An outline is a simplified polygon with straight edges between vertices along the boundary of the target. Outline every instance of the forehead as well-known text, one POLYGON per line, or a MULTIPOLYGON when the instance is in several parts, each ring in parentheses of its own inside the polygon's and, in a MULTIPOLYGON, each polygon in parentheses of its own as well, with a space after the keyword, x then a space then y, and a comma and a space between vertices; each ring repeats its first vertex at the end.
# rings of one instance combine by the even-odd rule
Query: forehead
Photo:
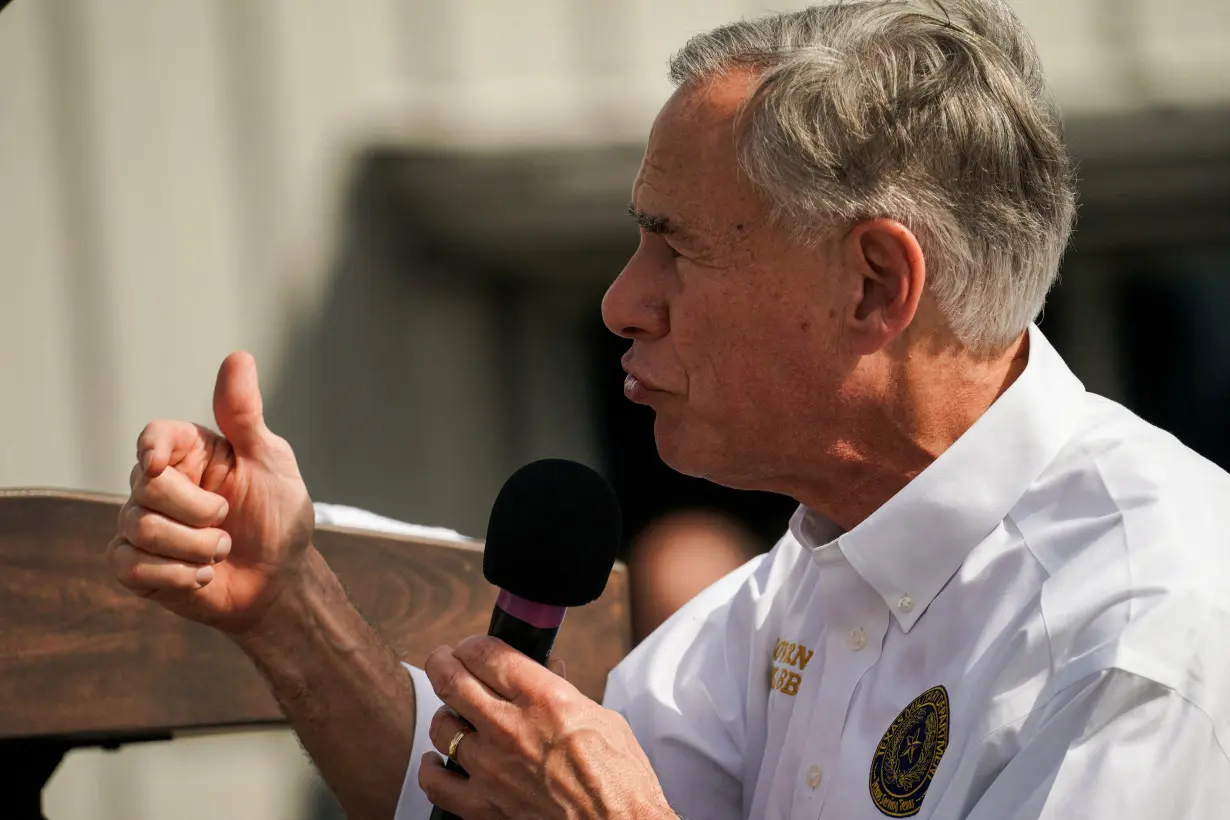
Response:
POLYGON ((749 183, 739 170, 735 140, 735 119, 741 105, 756 87, 756 77, 747 71, 725 75, 702 85, 686 85, 675 92, 661 110, 652 128, 646 151, 633 191, 633 204, 640 210, 696 220, 716 219, 759 209, 759 203, 749 183))

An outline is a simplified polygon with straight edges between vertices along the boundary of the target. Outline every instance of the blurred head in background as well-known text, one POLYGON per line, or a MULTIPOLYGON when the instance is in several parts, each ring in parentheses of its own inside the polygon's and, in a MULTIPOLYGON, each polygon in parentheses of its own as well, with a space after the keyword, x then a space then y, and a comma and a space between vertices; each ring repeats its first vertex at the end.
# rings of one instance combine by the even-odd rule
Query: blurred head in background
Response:
MULTIPOLYGON (((1067 241, 1075 208, 1071 166, 1033 45, 1010 9, 996 0, 940 3, 872 0, 824 6, 724 26, 692 39, 670 64, 677 88, 656 119, 632 193, 631 212, 641 228, 641 245, 606 295, 602 312, 608 328, 633 342, 625 360, 628 397, 654 407, 658 452, 672 468, 728 486, 781 492, 832 514, 833 499, 916 474, 964 431, 1024 365, 1024 331, 1041 309, 1067 241)), ((841 511, 832 518, 848 527, 859 515, 841 511)))

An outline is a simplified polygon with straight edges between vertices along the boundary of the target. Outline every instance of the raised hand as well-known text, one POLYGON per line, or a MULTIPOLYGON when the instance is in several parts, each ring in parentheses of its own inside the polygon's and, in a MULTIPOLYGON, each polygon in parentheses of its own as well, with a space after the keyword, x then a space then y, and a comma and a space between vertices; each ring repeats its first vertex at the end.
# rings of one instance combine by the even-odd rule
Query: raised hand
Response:
POLYGON ((119 513, 116 536, 106 548, 109 563, 119 583, 183 616, 237 634, 254 626, 302 569, 314 526, 311 501, 290 445, 265 426, 255 362, 247 353, 233 353, 220 365, 212 405, 220 434, 188 422, 159 421, 148 424, 137 440, 137 462, 130 475, 131 495, 119 513))

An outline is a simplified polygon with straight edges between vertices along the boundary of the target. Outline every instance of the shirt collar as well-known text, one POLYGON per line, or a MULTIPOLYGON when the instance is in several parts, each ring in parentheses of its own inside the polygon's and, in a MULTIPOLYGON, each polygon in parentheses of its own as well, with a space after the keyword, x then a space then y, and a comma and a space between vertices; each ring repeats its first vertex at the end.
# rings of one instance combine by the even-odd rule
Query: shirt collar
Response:
POLYGON ((845 533, 821 515, 801 507, 790 523, 793 536, 818 557, 834 540, 849 563, 880 595, 903 629, 907 633, 975 547, 997 527, 1071 437, 1084 389, 1037 327, 1030 324, 1027 366, 1018 378, 960 438, 905 487, 860 524, 845 533))

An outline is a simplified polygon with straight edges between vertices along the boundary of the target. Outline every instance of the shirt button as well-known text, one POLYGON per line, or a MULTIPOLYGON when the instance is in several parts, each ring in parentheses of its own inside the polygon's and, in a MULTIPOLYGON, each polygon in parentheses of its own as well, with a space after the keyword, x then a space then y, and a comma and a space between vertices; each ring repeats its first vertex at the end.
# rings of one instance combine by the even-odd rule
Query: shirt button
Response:
POLYGON ((818 788, 822 781, 822 772, 820 768, 813 765, 807 771, 806 782, 810 789, 814 790, 818 788))
POLYGON ((854 651, 859 651, 866 647, 867 643, 867 638, 865 632, 860 628, 855 628, 848 633, 847 640, 847 644, 850 649, 854 651))
POLYGON ((897 604, 898 608, 903 612, 908 613, 914 608, 914 600, 908 595, 904 595, 899 600, 897 604))

